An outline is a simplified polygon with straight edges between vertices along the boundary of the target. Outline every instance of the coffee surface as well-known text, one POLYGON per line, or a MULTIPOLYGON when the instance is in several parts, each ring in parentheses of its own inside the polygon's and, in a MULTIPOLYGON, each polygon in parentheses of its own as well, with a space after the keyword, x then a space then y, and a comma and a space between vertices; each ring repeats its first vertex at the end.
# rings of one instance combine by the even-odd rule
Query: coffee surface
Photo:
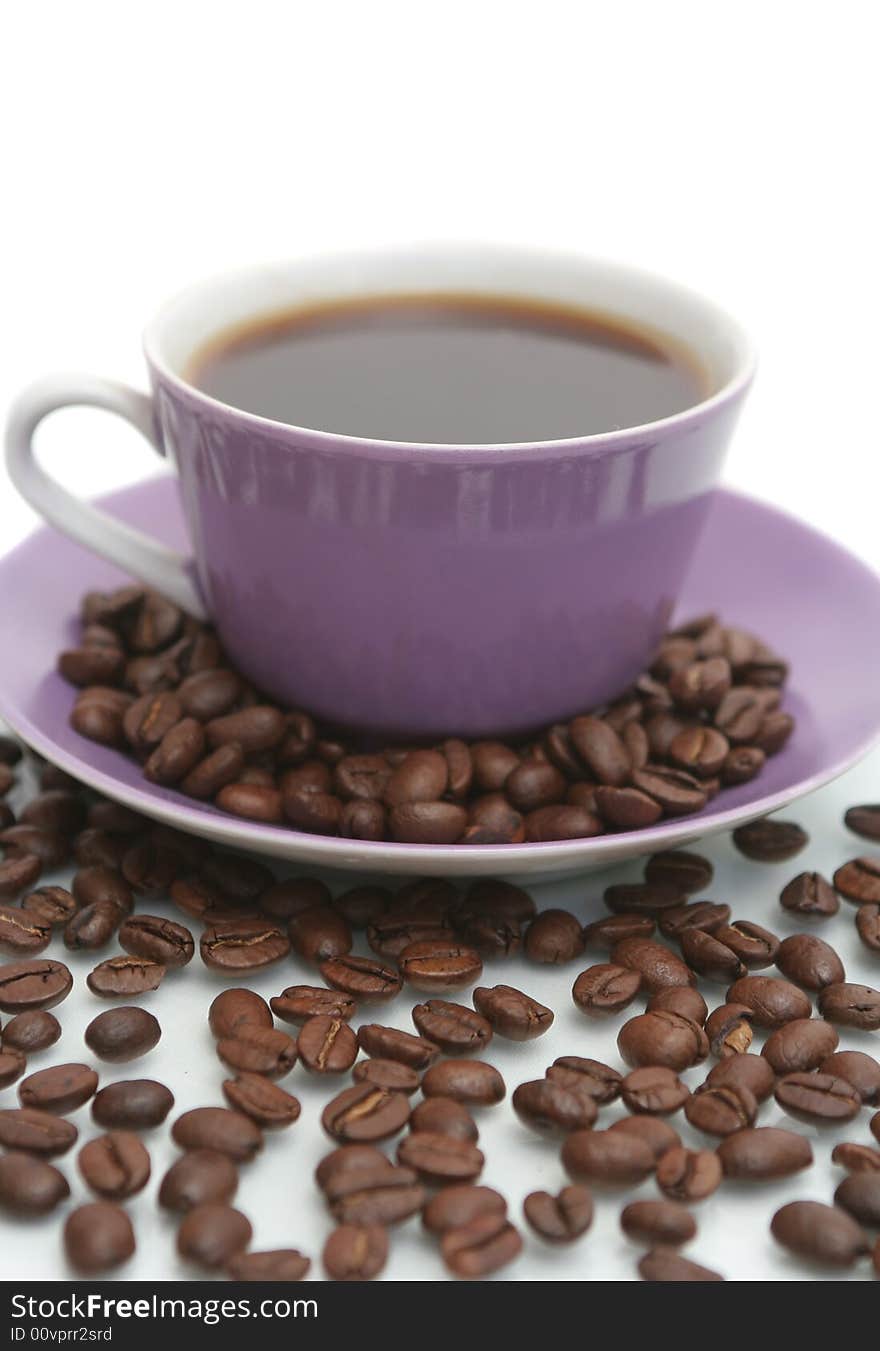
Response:
POLYGON ((463 444, 504 443, 564 439, 642 425, 685 409, 705 397, 709 389, 695 359, 672 341, 609 315, 500 297, 419 295, 369 298, 305 308, 259 319, 223 334, 196 354, 187 375, 197 387, 225 404, 280 422, 335 433, 387 440, 463 444))

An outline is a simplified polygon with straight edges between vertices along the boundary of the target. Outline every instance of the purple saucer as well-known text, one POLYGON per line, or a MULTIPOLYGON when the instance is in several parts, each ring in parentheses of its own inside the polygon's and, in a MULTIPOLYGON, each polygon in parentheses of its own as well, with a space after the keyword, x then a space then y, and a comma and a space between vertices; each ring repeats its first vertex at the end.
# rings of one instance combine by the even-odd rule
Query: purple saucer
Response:
MULTIPOLYGON (((775 810, 837 777, 866 754, 880 736, 880 702, 875 688, 880 661, 880 578, 837 544, 786 514, 731 491, 718 494, 679 606, 681 618, 712 608, 728 623, 749 628, 765 638, 791 662, 794 675, 784 704, 798 719, 793 739, 754 782, 722 793, 698 815, 666 822, 651 829, 558 843, 468 847, 372 843, 316 836, 245 821, 146 782, 134 762, 79 737, 68 725, 73 692, 53 670, 58 650, 76 642, 78 604, 85 590, 108 590, 126 580, 117 569, 48 528, 40 529, 0 562, 0 629, 6 638, 0 689, 0 714, 36 751, 97 790, 153 818, 231 846, 325 867, 384 873, 551 877, 595 869, 661 849, 676 847, 775 810)), ((163 476, 104 497, 104 508, 176 548, 186 542, 174 479, 163 476)))

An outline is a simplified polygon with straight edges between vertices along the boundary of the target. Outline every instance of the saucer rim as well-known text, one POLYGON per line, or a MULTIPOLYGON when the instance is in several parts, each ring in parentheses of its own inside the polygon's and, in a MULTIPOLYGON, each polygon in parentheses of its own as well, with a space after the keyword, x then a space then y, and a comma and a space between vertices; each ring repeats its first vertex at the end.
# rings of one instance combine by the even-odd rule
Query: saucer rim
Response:
MULTIPOLYGON (((880 741, 880 716, 875 729, 847 752, 801 780, 751 802, 713 811, 711 802, 700 814, 673 818, 646 829, 569 840, 500 845, 441 845, 345 840, 337 836, 322 836, 252 821, 208 809, 181 794, 179 803, 156 796, 151 786, 131 786, 62 748, 18 707, 12 707, 0 681, 0 716, 33 750, 92 789, 168 826, 187 830, 231 847, 321 866, 376 872, 442 871, 464 876, 539 871, 545 864, 549 875, 610 866, 622 860, 679 846, 770 814, 832 782, 864 758, 880 741)), ((838 553, 851 566, 859 567, 879 590, 880 573, 833 538, 798 517, 752 495, 721 486, 719 494, 798 527, 819 539, 825 549, 838 553)), ((94 504, 106 510, 120 509, 130 497, 168 477, 159 473, 97 498, 94 504)), ((44 533, 59 534, 50 525, 40 525, 0 558, 0 570, 38 542, 44 533)))

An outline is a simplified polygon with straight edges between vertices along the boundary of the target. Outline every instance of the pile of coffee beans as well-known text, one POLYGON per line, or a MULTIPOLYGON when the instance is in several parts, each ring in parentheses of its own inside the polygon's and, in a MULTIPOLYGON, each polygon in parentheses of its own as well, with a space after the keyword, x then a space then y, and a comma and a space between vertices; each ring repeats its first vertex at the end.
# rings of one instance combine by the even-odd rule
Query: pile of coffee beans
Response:
POLYGON ((650 827, 662 819, 698 813, 717 793, 758 776, 767 757, 783 749, 795 722, 780 706, 788 665, 759 639, 708 614, 668 633, 649 668, 610 705, 551 726, 524 743, 449 739, 438 745, 364 750, 299 710, 280 709, 229 666, 215 633, 155 593, 130 585, 111 594, 88 593, 82 601, 80 646, 59 654, 58 670, 78 691, 70 722, 79 734, 136 758, 148 780, 255 822, 359 840, 451 845, 512 844, 583 838, 650 827))
MULTIPOLYGON (((780 916, 803 915, 811 927, 783 938, 703 895, 713 880, 713 864, 697 853, 670 851, 647 859, 642 880, 605 888, 605 915, 586 924, 567 909, 537 910, 531 895, 508 881, 482 879, 462 889, 443 878, 409 881, 394 891, 374 882, 332 892, 316 877, 279 877, 261 860, 219 851, 88 792, 51 766, 41 766, 39 792, 16 805, 20 746, 0 737, 0 953, 0 1210, 22 1218, 64 1213, 62 1240, 71 1269, 89 1276, 117 1270, 134 1254, 137 1238, 127 1203, 149 1184, 153 1164, 143 1133, 164 1129, 181 1152, 158 1183, 157 1204, 176 1221, 176 1251, 188 1270, 220 1272, 235 1281, 303 1279, 313 1260, 295 1245, 251 1252, 252 1220, 235 1205, 241 1169, 259 1168, 266 1132, 295 1132, 305 1110, 288 1082, 324 1086, 319 1118, 329 1146, 314 1175, 329 1221, 321 1262, 331 1280, 368 1280, 380 1275, 404 1225, 417 1217, 451 1276, 476 1280, 507 1269, 526 1246, 583 1242, 599 1205, 618 1204, 621 1232, 642 1251, 636 1270, 647 1281, 704 1281, 724 1279, 680 1250, 698 1238, 698 1208, 745 1182, 756 1208, 764 1185, 809 1170, 823 1133, 844 1176, 829 1202, 791 1201, 766 1220, 774 1239, 797 1258, 835 1270, 880 1261, 880 1068, 873 1039, 880 1031, 880 990, 850 982, 838 951, 815 930, 853 909, 859 940, 876 957, 880 857, 845 860, 831 879, 805 872, 781 879, 780 916), (186 976, 196 963, 216 982, 205 1016, 217 1057, 217 1101, 177 1113, 172 1087, 137 1074, 137 1064, 168 1032, 138 999, 186 976), (566 964, 583 1031, 571 1053, 555 1057, 540 1076, 513 1085, 491 1062, 493 1044, 515 1046, 544 1037, 561 1012, 485 969, 516 954, 537 968, 566 964), (481 1180, 487 1160, 478 1121, 510 1110, 538 1147, 558 1155, 567 1184, 525 1196, 521 1222, 498 1191, 481 1180), (81 1044, 45 1065, 62 1032, 57 1014, 75 983, 64 949, 96 962, 84 983, 97 1002, 81 1044), (97 1131, 76 1152, 76 1170, 94 1200, 70 1209, 71 1183, 63 1161, 80 1141, 71 1113, 88 1110, 97 1131), (617 1032, 617 1065, 589 1057, 591 1031, 610 1019, 617 1032), (278 969, 277 995, 265 1000, 247 982, 270 966, 278 969), (130 1065, 132 1077, 101 1083, 106 1065, 130 1065), (74 866, 69 888, 50 878, 65 863, 74 866), (656 1194, 627 1195, 645 1182, 656 1194)), ((793 822, 766 819, 734 833, 744 858, 779 867, 807 846, 807 834, 793 822)), ((880 806, 847 812, 847 827, 870 840, 880 839, 880 806)))

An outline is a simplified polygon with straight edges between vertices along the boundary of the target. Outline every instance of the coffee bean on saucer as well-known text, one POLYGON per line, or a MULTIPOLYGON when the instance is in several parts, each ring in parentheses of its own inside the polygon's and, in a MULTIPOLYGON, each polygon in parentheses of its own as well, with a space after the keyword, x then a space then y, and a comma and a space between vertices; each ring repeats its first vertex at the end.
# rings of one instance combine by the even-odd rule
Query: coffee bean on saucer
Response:
POLYGON ((836 870, 833 876, 833 883, 837 892, 847 900, 857 905, 880 903, 880 856, 865 856, 848 861, 836 870))
MULTIPOLYGON (((554 806, 539 808, 529 813, 524 819, 525 838, 529 842, 537 843, 571 839, 582 839, 601 834, 603 830, 602 822, 595 813, 581 806, 569 802, 554 806)), ((483 839, 472 842, 487 842, 483 839)))
POLYGON ((179 967, 187 964, 192 958, 194 951, 194 941, 191 933, 184 926, 163 917, 138 914, 127 918, 119 929, 118 938, 120 945, 127 953, 158 962, 166 967, 179 967))
POLYGON ((482 1279, 512 1262, 522 1251, 522 1238, 504 1215, 483 1214, 463 1225, 445 1232, 441 1240, 441 1250, 444 1262, 453 1275, 466 1279, 482 1279))
POLYGON ((880 991, 864 985, 841 982, 825 986, 819 993, 818 1006, 820 1015, 828 1021, 838 1025, 848 1026, 867 1031, 880 1030, 880 991))
POLYGON ((68 1215, 64 1228, 64 1243, 69 1262, 80 1273, 90 1275, 113 1269, 129 1259, 135 1251, 135 1236, 129 1217, 122 1208, 110 1202, 102 1201, 82 1205, 68 1215))
POLYGON ((156 990, 165 975, 166 968, 159 963, 143 958, 126 955, 110 958, 99 964, 85 980, 92 993, 104 998, 130 997, 156 990))
POLYGON ((262 1133, 253 1121, 242 1113, 221 1107, 204 1107, 187 1111, 175 1121, 171 1133, 175 1142, 185 1149, 209 1149, 225 1154, 235 1162, 249 1161, 261 1149, 263 1142, 262 1133))
POLYGON ((332 1232, 325 1243, 322 1258, 325 1271, 330 1279, 336 1281, 358 1281, 371 1280, 380 1274, 386 1263, 388 1254, 388 1233, 381 1225, 370 1225, 366 1226, 343 1224, 332 1232))
POLYGON ((238 1174, 233 1161, 224 1153, 198 1148, 182 1154, 169 1169, 162 1180, 158 1195, 158 1202, 163 1208, 182 1214, 196 1206, 211 1202, 225 1204, 233 1200, 238 1184, 238 1174))
POLYGON ((805 1072, 815 1070, 831 1057, 838 1043, 838 1034, 832 1025, 820 1019, 807 1018, 793 1020, 780 1027, 767 1038, 761 1052, 776 1074, 783 1075, 795 1072, 805 1072))
POLYGON ((722 1180, 722 1165, 715 1150, 703 1149, 690 1150, 678 1144, 663 1153, 657 1163, 656 1180, 660 1191, 670 1200, 692 1203, 705 1199, 716 1191, 722 1180))
POLYGON ((268 1005, 259 995, 249 989, 232 988, 223 991, 215 997, 210 1007, 208 1016, 210 1029, 216 1040, 237 1036, 242 1028, 252 1026, 270 1029, 274 1027, 273 1018, 268 1005))
POLYGON ((831 1266, 843 1268, 852 1266, 856 1259, 869 1251, 869 1242, 865 1232, 852 1216, 840 1208, 811 1201, 795 1201, 783 1206, 773 1217, 770 1228, 774 1238, 784 1247, 798 1256, 831 1266))
POLYGON ((639 1261, 638 1268, 641 1279, 647 1282, 672 1282, 676 1283, 695 1282, 714 1282, 724 1280, 723 1276, 691 1260, 684 1257, 672 1248, 659 1246, 646 1253, 639 1261))
POLYGON ((94 1096, 98 1083, 98 1075, 89 1066, 81 1064, 63 1064, 49 1067, 31 1074, 19 1084, 18 1095, 23 1108, 62 1115, 74 1111, 94 1096))
POLYGON ((109 1201, 126 1199, 141 1191, 149 1180, 151 1167, 149 1154, 136 1134, 119 1131, 93 1138, 81 1149, 77 1161, 79 1170, 90 1189, 109 1201))
POLYGON ((671 850, 652 855, 646 862, 644 872, 646 882, 655 885, 667 886, 688 895, 705 890, 711 883, 714 873, 713 864, 701 855, 684 851, 675 851, 671 850))
POLYGON ((248 1116, 263 1130, 282 1129, 292 1124, 298 1119, 301 1110, 299 1100, 261 1074, 241 1071, 234 1080, 225 1080, 222 1086, 223 1094, 232 1109, 248 1116))
POLYGON ((804 829, 792 822, 763 818, 734 829, 732 837, 734 845, 746 857, 754 861, 772 863, 788 861, 799 853, 810 840, 804 829))
POLYGON ((523 1203, 524 1216, 534 1233, 546 1242, 554 1244, 569 1243, 583 1235, 591 1226, 593 1215, 593 1200, 589 1189, 579 1184, 572 1184, 565 1187, 555 1196, 545 1191, 535 1191, 526 1196, 523 1203))
POLYGON ((859 938, 866 948, 875 953, 880 953, 880 905, 870 905, 866 904, 859 907, 856 914, 855 925, 859 938))
POLYGON ((629 1239, 651 1246, 658 1244, 676 1247, 689 1241, 696 1235, 697 1229, 696 1223, 690 1213, 684 1206, 672 1201, 644 1200, 631 1203, 625 1207, 620 1216, 621 1227, 629 1239))
POLYGON ((145 1054, 157 1044, 161 1036, 161 1028, 156 1018, 146 1010, 136 1007, 117 1007, 95 1017, 84 1031, 84 1039, 87 1045, 99 1059, 117 1063, 133 1060, 145 1054))
POLYGON ((16 1051, 26 1056, 38 1053, 57 1042, 61 1035, 61 1025, 53 1014, 40 1010, 32 1010, 15 1015, 3 1028, 0 1038, 0 1047, 4 1051, 16 1051))
POLYGON ((154 1080, 129 1080, 112 1083, 100 1090, 94 1097, 91 1110, 94 1121, 106 1129, 119 1129, 140 1130, 153 1128, 163 1123, 174 1104, 174 1096, 166 1086, 154 1080))
POLYGON ((728 1136, 720 1142, 717 1153, 725 1175, 729 1179, 753 1182, 775 1180, 810 1166, 813 1160, 810 1142, 801 1135, 777 1127, 749 1127, 728 1136))
POLYGON ((595 1122, 597 1115, 596 1100, 572 1083, 545 1078, 520 1084, 513 1092, 512 1104, 517 1116, 525 1125, 541 1134, 564 1137, 575 1130, 589 1129, 595 1122))
MULTIPOLYGON (((863 1103, 870 1106, 880 1105, 880 1061, 865 1053, 857 1051, 843 1051, 830 1054, 818 1066, 820 1073, 832 1075, 849 1083, 858 1093, 863 1103)), ((819 1026, 828 1026, 816 1020, 819 1026)))
POLYGON ((845 812, 844 819, 847 828, 863 838, 880 843, 880 805, 858 805, 850 808, 845 812))
POLYGON ((814 918, 829 918, 838 912, 840 903, 838 896, 831 884, 820 874, 813 872, 803 872, 794 877, 783 889, 779 897, 782 908, 793 913, 814 918))
POLYGON ((15 1215, 29 1217, 47 1214, 70 1195, 69 1183, 61 1172, 43 1159, 27 1153, 13 1151, 0 1155, 0 1209, 15 1215))

